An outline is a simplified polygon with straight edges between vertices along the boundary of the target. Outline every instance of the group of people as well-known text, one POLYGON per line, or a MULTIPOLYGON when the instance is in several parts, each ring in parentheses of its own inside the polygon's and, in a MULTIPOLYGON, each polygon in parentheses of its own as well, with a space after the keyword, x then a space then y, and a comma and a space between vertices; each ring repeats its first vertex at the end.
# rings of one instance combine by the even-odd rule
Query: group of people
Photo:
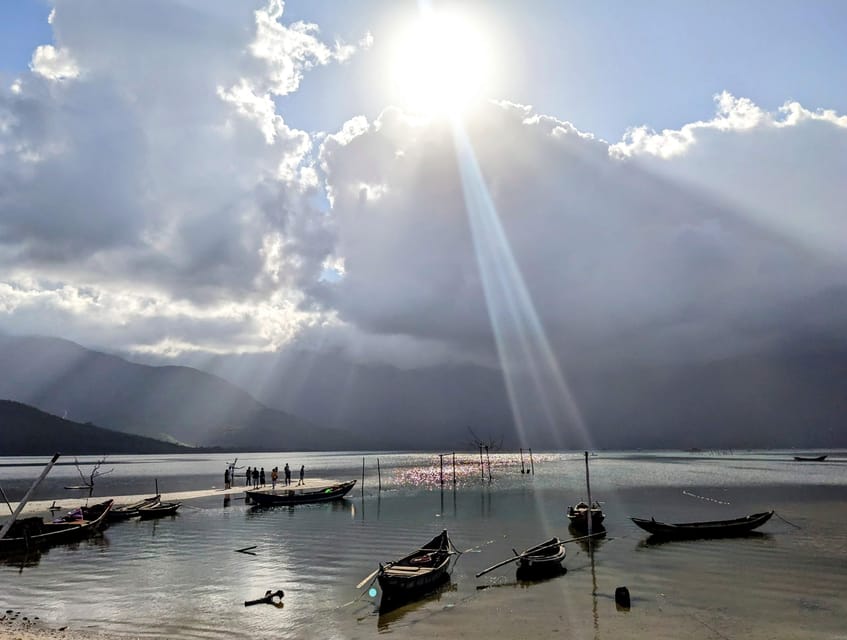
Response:
MULTIPOLYGON (((257 488, 266 486, 266 477, 264 467, 253 467, 252 469, 248 466, 245 473, 246 479, 246 484, 248 487, 257 488)), ((224 479, 225 489, 231 489, 235 476, 234 466, 230 465, 225 469, 224 479)), ((283 482, 283 486, 287 486, 291 485, 291 470, 288 464, 286 463, 283 470, 284 477, 283 482)), ((276 484, 279 480, 279 470, 275 466, 271 471, 271 485, 275 490, 276 484)), ((305 466, 301 465, 299 473, 299 477, 298 486, 305 484, 305 466)))

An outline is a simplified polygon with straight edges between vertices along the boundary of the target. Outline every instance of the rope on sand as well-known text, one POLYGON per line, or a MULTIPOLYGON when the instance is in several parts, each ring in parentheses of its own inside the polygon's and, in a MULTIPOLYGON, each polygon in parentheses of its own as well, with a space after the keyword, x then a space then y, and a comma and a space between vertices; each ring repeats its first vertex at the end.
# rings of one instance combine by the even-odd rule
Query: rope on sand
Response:
POLYGON ((686 490, 683 490, 682 493, 687 496, 719 504, 726 505, 732 504, 729 502, 707 497, 694 494, 686 490))

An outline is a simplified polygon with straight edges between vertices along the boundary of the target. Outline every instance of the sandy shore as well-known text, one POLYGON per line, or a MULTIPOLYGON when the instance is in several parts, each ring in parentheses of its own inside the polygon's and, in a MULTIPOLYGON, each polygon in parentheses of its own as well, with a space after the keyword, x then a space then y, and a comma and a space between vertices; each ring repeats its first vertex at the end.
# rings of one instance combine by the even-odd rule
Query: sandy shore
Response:
MULTIPOLYGON (((150 493, 134 495, 113 495, 103 496, 97 495, 87 498, 85 496, 72 498, 65 496, 53 499, 39 500, 32 500, 26 503, 21 513, 22 515, 49 512, 51 508, 61 510, 72 510, 87 499, 91 502, 100 502, 110 499, 114 499, 116 504, 129 504, 150 497, 150 493)), ((228 489, 213 487, 191 491, 161 493, 161 501, 174 501, 181 502, 195 499, 244 493, 249 488, 241 485, 228 489)), ((304 481, 303 487, 314 489, 338 484, 342 481, 337 480, 320 478, 311 478, 304 481)), ((18 502, 11 502, 12 509, 17 509, 18 502)), ((297 489, 297 482, 292 482, 290 488, 297 489)), ((281 484, 277 482, 277 489, 282 488, 281 484)), ((263 488, 270 488, 270 483, 263 488)))

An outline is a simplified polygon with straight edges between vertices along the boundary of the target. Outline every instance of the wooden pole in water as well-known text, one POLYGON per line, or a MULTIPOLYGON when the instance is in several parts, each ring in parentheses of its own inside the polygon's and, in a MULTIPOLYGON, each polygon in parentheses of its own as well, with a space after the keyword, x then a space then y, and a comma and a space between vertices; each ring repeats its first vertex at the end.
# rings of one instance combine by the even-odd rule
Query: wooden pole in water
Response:
POLYGON ((525 472, 524 461, 523 454, 523 450, 524 449, 520 448, 521 472, 523 475, 525 472))
POLYGON ((587 524, 587 529, 589 537, 592 533, 593 518, 592 511, 592 503, 590 487, 590 483, 588 459, 588 451, 585 451, 586 483, 587 487, 588 501, 587 524))
POLYGON ((443 454, 439 454, 440 464, 440 483, 443 487, 444 484, 443 469, 443 454))
POLYGON ((456 472, 456 456, 455 452, 452 452, 452 456, 453 478, 453 483, 455 486, 457 481, 456 472))
POLYGON ((487 463, 488 465, 488 471, 489 481, 490 483, 492 479, 491 476, 491 465, 490 461, 489 448, 487 444, 485 447, 487 463))
POLYGON ((362 471, 362 475, 361 488, 362 498, 364 495, 364 488, 365 468, 365 457, 363 455, 362 471))
POLYGON ((527 451, 529 451, 530 462, 531 468, 531 474, 534 475, 534 465, 533 461, 532 452, 531 448, 527 451))
POLYGON ((378 491, 381 491, 381 475, 380 462, 378 457, 377 459, 378 473, 378 491))
POLYGON ((482 451, 484 446, 480 443, 479 448, 480 466, 481 474, 481 478, 484 482, 484 467, 482 451))
POLYGON ((18 506, 0 530, 0 540, 5 536, 36 489, 44 479, 52 468, 60 456, 60 453, 55 453, 50 461, 42 471, 38 478, 34 482, 18 504, 18 506))

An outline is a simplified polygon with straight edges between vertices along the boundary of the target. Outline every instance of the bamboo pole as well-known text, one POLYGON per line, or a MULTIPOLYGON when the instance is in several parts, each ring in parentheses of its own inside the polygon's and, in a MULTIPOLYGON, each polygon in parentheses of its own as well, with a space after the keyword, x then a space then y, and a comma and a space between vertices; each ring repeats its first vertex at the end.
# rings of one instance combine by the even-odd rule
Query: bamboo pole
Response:
POLYGON ((365 467, 365 458, 363 455, 362 470, 362 476, 361 487, 362 499, 364 495, 364 489, 365 467))
POLYGON ((455 486, 457 482, 456 469, 456 456, 455 452, 452 452, 452 456, 453 478, 453 482, 454 486, 455 486))
POLYGON ((378 491, 382 492, 381 491, 381 471, 379 458, 377 458, 378 476, 378 491))
POLYGON ((592 511, 592 503, 590 485, 589 468, 588 459, 589 455, 588 451, 585 451, 586 483, 587 487, 588 501, 587 524, 587 529, 589 537, 592 533, 593 518, 592 511))
POLYGON ((480 443, 479 448, 480 466, 481 474, 481 478, 484 482, 485 473, 484 475, 484 467, 482 451, 484 446, 480 443))
MULTIPOLYGON (((529 555, 525 553, 518 554, 513 548, 514 556, 489 567, 476 574, 475 574, 477 578, 497 568, 518 560, 529 555)), ((589 534, 589 535, 556 542, 548 544, 533 550, 533 553, 566 543, 575 542, 588 539, 595 535, 600 535, 600 533, 596 534, 589 534)))
POLYGON ((11 505, 5 493, 0 486, 0 494, 7 505, 9 509, 11 514, 14 514, 14 510, 11 505))
POLYGON ((444 483, 443 462, 443 454, 439 454, 440 464, 440 483, 443 487, 444 483))
POLYGON ((531 448, 528 449, 529 453, 531 469, 531 474, 534 475, 534 466, 532 452, 531 448))
POLYGON ((525 472, 524 462, 523 453, 523 448, 520 448, 520 453, 521 469, 521 473, 524 474, 525 472))
POLYGON ((492 481, 491 472, 491 465, 488 445, 486 445, 485 448, 486 456, 488 467, 488 477, 490 483, 492 481))
POLYGON ((38 478, 34 482, 18 504, 18 506, 0 530, 0 540, 5 536, 36 489, 44 479, 52 468, 60 456, 60 453, 55 453, 50 461, 42 471, 38 478))

